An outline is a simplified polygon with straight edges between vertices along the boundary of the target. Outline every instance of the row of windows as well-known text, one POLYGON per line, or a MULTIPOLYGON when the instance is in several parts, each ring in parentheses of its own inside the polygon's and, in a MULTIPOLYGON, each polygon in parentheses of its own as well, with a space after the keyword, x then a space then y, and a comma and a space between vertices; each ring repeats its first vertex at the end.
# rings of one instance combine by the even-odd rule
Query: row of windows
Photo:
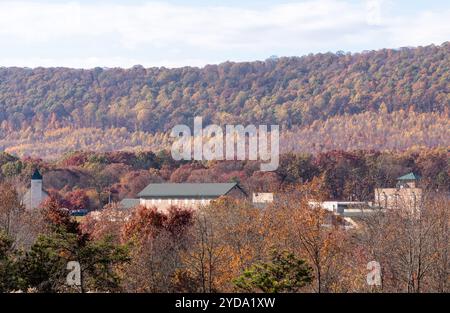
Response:
MULTIPOLYGON (((404 197, 399 194, 391 194, 387 195, 387 194, 383 192, 379 197, 380 200, 384 199, 385 200, 400 200, 398 199, 402 198, 404 197)), ((415 199, 416 197, 417 196, 413 193, 410 194, 405 197, 415 199)))
POLYGON ((146 204, 150 204, 148 203, 154 204, 161 203, 164 201, 169 203, 170 204, 183 204, 181 203, 187 204, 192 203, 190 204, 198 203, 205 204, 209 203, 210 200, 206 199, 164 199, 152 199, 150 200, 144 200, 146 204))

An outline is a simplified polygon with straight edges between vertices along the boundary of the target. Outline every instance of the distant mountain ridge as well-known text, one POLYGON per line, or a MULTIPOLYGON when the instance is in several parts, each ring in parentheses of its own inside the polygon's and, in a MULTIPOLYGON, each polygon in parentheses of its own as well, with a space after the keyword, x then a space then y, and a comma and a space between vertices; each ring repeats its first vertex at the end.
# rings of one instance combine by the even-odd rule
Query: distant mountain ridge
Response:
POLYGON ((377 110, 384 104, 389 112, 409 108, 419 112, 441 111, 450 105, 449 94, 450 68, 450 42, 442 45, 394 50, 387 49, 355 54, 331 53, 273 59, 262 62, 225 63, 198 68, 187 67, 174 69, 134 67, 130 69, 105 69, 80 70, 61 68, 0 68, 0 123, 7 121, 10 128, 17 129, 30 126, 37 127, 51 123, 69 124, 78 127, 125 127, 129 130, 160 132, 177 123, 189 120, 195 115, 201 115, 208 121, 220 123, 233 122, 279 123, 287 126, 307 124, 317 119, 325 119, 333 115, 352 114, 377 110))
POLYGON ((204 124, 215 123, 222 125, 230 123, 279 124, 284 130, 308 127, 315 121, 324 121, 332 117, 359 115, 366 112, 375 112, 386 114, 400 111, 420 113, 438 113, 448 117, 450 105, 450 41, 440 45, 414 48, 388 49, 351 54, 339 53, 313 54, 301 57, 271 58, 265 61, 235 63, 228 62, 217 65, 208 65, 203 68, 184 67, 175 69, 134 67, 130 69, 105 69, 97 68, 88 70, 61 68, 0 68, 0 139, 4 148, 9 148, 9 140, 17 132, 29 134, 28 142, 37 141, 33 136, 51 129, 98 129, 105 131, 116 129, 130 133, 143 132, 157 135, 169 131, 174 125, 182 123, 192 125, 193 116, 203 116, 204 124))

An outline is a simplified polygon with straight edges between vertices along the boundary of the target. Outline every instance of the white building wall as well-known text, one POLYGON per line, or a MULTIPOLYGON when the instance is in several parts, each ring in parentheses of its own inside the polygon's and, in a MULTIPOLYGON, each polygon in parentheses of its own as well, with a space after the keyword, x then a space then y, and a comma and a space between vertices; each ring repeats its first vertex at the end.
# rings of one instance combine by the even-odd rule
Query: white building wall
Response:
POLYGON ((199 207, 208 205, 212 199, 146 199, 140 198, 140 205, 144 206, 148 208, 155 207, 159 210, 165 210, 172 206, 175 206, 183 208, 198 209, 199 207))
POLYGON ((274 199, 273 193, 253 193, 252 202, 255 203, 272 203, 274 199))
POLYGON ((39 206, 43 200, 42 184, 42 180, 31 180, 30 197, 30 203, 31 209, 35 209, 39 207, 39 206))

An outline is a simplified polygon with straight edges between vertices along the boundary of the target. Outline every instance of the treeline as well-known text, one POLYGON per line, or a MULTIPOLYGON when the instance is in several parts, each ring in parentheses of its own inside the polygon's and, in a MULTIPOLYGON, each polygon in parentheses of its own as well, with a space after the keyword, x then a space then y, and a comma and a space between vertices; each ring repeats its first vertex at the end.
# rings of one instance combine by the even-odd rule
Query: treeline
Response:
MULTIPOLYGON (((323 121, 316 121, 309 125, 303 126, 296 126, 281 132, 280 143, 281 152, 294 152, 317 153, 335 150, 351 151, 360 149, 385 151, 392 150, 423 149, 441 147, 450 147, 450 120, 447 113, 421 113, 402 111, 390 112, 366 112, 353 115, 335 116, 323 121)), ((5 147, 7 152, 15 155, 39 157, 46 159, 55 159, 70 151, 80 150, 101 152, 122 150, 127 151, 170 149, 174 139, 170 137, 170 132, 153 134, 140 131, 129 131, 125 128, 113 128, 104 130, 99 128, 87 128, 75 129, 70 127, 37 131, 29 129, 9 134, 3 133, 3 140, 0 135, 0 148, 5 147)))
POLYGON ((169 182, 238 182, 250 192, 258 191, 277 192, 296 184, 309 182, 316 178, 323 178, 324 182, 323 190, 327 192, 327 199, 372 201, 374 188, 395 186, 396 178, 409 172, 414 172, 422 177, 421 184, 426 190, 450 192, 450 155, 446 148, 431 149, 411 150, 403 152, 356 151, 352 152, 338 151, 331 151, 314 155, 303 153, 290 153, 281 155, 279 168, 273 172, 260 172, 259 164, 254 161, 222 161, 200 162, 174 161, 168 151, 154 152, 77 152, 69 153, 57 160, 52 162, 29 158, 20 159, 6 153, 0 154, 0 180, 14 183, 19 193, 26 191, 34 168, 39 168, 44 176, 44 188, 57 194, 66 202, 65 207, 72 209, 86 208, 91 209, 99 209, 109 202, 116 202, 124 198, 135 197, 148 183, 169 182))
POLYGON ((164 132, 179 123, 190 124, 195 115, 202 115, 205 123, 213 122, 222 125, 228 123, 275 123, 287 128, 305 125, 337 115, 384 111, 444 112, 449 107, 450 43, 445 43, 440 46, 431 46, 393 50, 387 49, 353 54, 329 53, 295 57, 286 57, 255 62, 234 63, 230 62, 198 68, 187 67, 174 69, 134 67, 130 69, 103 69, 81 70, 62 68, 0 68, 0 127, 5 134, 30 128, 34 131, 70 126, 74 128, 124 128, 128 131, 164 132))

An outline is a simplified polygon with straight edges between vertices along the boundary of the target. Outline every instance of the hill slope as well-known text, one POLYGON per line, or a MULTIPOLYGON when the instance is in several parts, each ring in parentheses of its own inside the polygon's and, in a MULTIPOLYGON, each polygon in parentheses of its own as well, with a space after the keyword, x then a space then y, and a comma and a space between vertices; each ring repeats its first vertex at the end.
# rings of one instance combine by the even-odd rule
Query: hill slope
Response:
MULTIPOLYGON (((204 124, 213 122, 218 124, 235 123, 276 123, 287 129, 309 128, 314 121, 324 121, 334 116, 339 119, 341 115, 358 115, 368 112, 377 112, 388 114, 399 111, 425 113, 420 117, 432 119, 431 113, 439 113, 448 119, 450 70, 450 42, 442 45, 392 50, 386 49, 355 54, 331 53, 273 59, 262 62, 226 63, 198 68, 187 67, 175 69, 134 67, 130 69, 102 69, 82 70, 62 68, 0 68, 0 147, 14 149, 19 136, 30 144, 39 141, 39 135, 51 129, 95 129, 94 133, 107 133, 119 128, 122 134, 144 133, 156 134, 165 132, 175 125, 181 123, 192 125, 193 116, 199 115, 204 118, 204 124)), ((101 135, 90 140, 108 143, 101 135)), ((66 144, 66 150, 76 149, 76 145, 66 144)), ((131 141, 125 139, 124 146, 134 146, 131 141)), ((427 146, 427 132, 422 135, 427 146)))

